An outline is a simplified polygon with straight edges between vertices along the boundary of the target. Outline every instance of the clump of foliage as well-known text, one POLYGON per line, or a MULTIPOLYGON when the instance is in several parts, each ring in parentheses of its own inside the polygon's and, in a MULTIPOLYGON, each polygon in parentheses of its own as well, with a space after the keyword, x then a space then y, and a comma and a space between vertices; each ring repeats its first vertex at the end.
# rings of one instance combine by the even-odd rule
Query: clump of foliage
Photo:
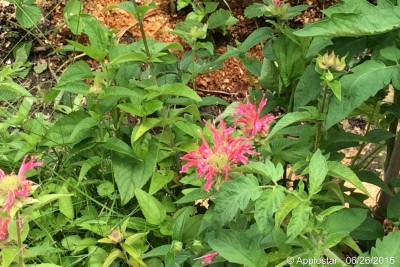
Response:
MULTIPOLYGON (((264 17, 271 27, 260 27, 235 47, 229 46, 225 54, 215 55, 213 43, 207 39, 209 29, 227 30, 233 20, 229 11, 218 10, 215 3, 206 1, 202 7, 191 1, 178 1, 178 9, 192 4, 193 13, 173 31, 190 45, 191 50, 184 52, 181 44, 160 42, 146 37, 142 19, 155 4, 137 5, 135 1, 122 2, 108 7, 124 9, 140 22, 141 40, 128 44, 119 43, 114 33, 89 14, 81 14, 82 4, 79 0, 69 0, 65 7, 64 17, 73 34, 88 36, 87 44, 71 39, 61 52, 73 51, 80 54, 65 69, 54 87, 44 94, 33 95, 14 79, 30 68, 28 61, 31 44, 23 43, 14 49, 15 64, 0 67, 0 134, 2 142, 0 164, 0 266, 203 266, 245 266, 254 267, 277 266, 396 266, 400 250, 397 229, 386 234, 380 219, 385 218, 398 227, 400 215, 398 203, 400 136, 397 130, 399 115, 399 5, 388 0, 373 5, 363 0, 348 0, 324 10, 326 18, 298 30, 290 28, 288 21, 307 7, 293 6, 281 1, 267 1, 250 5, 245 12, 248 19, 264 17), (258 80, 245 99, 230 103, 217 97, 200 97, 193 89, 197 75, 218 69, 227 57, 240 58, 248 72, 258 80), (339 122, 350 116, 362 116, 368 123, 365 135, 347 132, 339 122), (375 155, 387 148, 384 182, 368 166, 375 155), (362 202, 370 196, 362 181, 382 188, 382 196, 375 211, 362 202), (226 108, 211 119, 200 111, 202 107, 216 104, 226 108), (342 164, 343 149, 353 147, 359 151, 348 165, 342 164), (256 45, 263 45, 262 61, 250 57, 247 52, 256 45), (361 151, 368 144, 374 144, 376 148, 371 155, 361 156, 361 151), (393 102, 385 100, 389 89, 394 92, 393 102), (93 69, 83 57, 97 63, 93 69), (279 107, 283 114, 272 114, 275 107, 279 107), (22 159, 18 174, 12 172, 22 159), (27 164, 27 154, 35 155, 27 164)), ((30 1, 13 1, 20 8, 37 10, 30 1)), ((20 22, 23 27, 32 27, 38 20, 31 19, 32 25, 20 22)))

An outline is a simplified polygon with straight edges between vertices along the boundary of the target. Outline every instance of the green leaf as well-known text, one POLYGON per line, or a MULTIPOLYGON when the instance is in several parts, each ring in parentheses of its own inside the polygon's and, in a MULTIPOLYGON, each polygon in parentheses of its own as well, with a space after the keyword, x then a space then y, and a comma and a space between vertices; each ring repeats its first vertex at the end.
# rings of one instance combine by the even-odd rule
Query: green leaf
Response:
POLYGON ((173 226, 172 237, 173 240, 178 241, 185 242, 184 238, 185 232, 192 230, 187 227, 191 217, 196 212, 196 208, 192 206, 182 208, 175 214, 178 214, 175 219, 173 226))
POLYGON ((108 181, 105 181, 101 183, 97 186, 97 193, 100 195, 98 196, 104 197, 111 196, 114 192, 114 184, 108 181))
POLYGON ((325 227, 324 228, 328 233, 345 232, 349 233, 356 229, 357 227, 361 225, 366 218, 369 210, 365 209, 353 208, 347 208, 333 213, 326 217, 325 227))
POLYGON ((40 7, 32 3, 32 4, 26 1, 17 1, 19 2, 14 2, 16 5, 16 18, 19 23, 25 28, 30 28, 35 25, 39 22, 42 16, 40 7))
POLYGON ((297 207, 300 203, 299 198, 293 195, 286 195, 283 201, 282 201, 278 211, 276 212, 275 217, 275 227, 278 227, 278 229, 288 214, 297 207))
POLYGON ((73 220, 75 216, 74 213, 74 209, 72 200, 71 195, 66 185, 63 185, 60 189, 58 193, 65 196, 60 197, 58 201, 60 212, 69 219, 73 220))
POLYGON ((310 196, 317 194, 322 188, 322 185, 328 172, 328 167, 327 162, 325 158, 322 154, 320 150, 318 149, 313 155, 310 162, 309 167, 309 192, 310 196))
POLYGON ((129 53, 120 55, 107 64, 109 65, 113 65, 131 61, 136 62, 134 61, 144 62, 148 61, 148 56, 143 52, 131 52, 129 53))
POLYGON ((379 259, 382 258, 386 260, 382 264, 373 264, 374 267, 389 267, 398 265, 398 259, 397 255, 399 255, 400 251, 400 242, 397 241, 400 240, 400 231, 395 231, 390 233, 382 239, 377 239, 375 246, 371 250, 371 256, 375 258, 375 257, 379 259))
POLYGON ((340 162, 334 161, 329 161, 327 162, 328 166, 328 175, 340 178, 341 179, 349 182, 354 185, 357 189, 361 190, 364 193, 369 197, 371 197, 371 196, 368 191, 357 176, 348 166, 344 165, 340 162))
POLYGON ((400 193, 397 193, 390 201, 388 205, 387 212, 387 217, 393 220, 399 220, 400 218, 400 204, 399 206, 400 200, 400 193))
POLYGON ((270 132, 267 137, 267 139, 269 139, 277 133, 277 132, 293 123, 304 121, 311 121, 315 120, 319 118, 319 115, 315 107, 305 107, 306 111, 302 111, 292 112, 285 115, 277 122, 270 132))
POLYGON ((322 89, 320 78, 320 74, 315 71, 315 63, 310 63, 312 64, 308 65, 300 79, 295 90, 294 101, 294 110, 298 110, 298 108, 302 107, 308 104, 310 101, 318 99, 322 89))
POLYGON ((86 61, 79 61, 74 63, 67 67, 67 68, 63 73, 59 80, 58 85, 63 85, 65 84, 83 80, 87 78, 92 77, 92 74, 91 69, 89 65, 86 61))
POLYGON ((147 182, 153 173, 157 159, 157 154, 158 148, 151 146, 145 157, 142 162, 133 158, 128 161, 123 154, 113 153, 112 158, 112 167, 114 178, 117 184, 118 190, 121 196, 121 201, 124 206, 127 203, 133 198, 135 189, 138 188, 142 188, 147 182))
POLYGON ((342 100, 341 97, 341 84, 338 80, 335 80, 331 81, 327 81, 327 83, 329 87, 337 99, 340 101, 342 100))
POLYGON ((75 41, 69 40, 67 40, 67 42, 82 51, 87 55, 92 58, 98 61, 102 61, 105 57, 106 56, 106 52, 99 49, 98 47, 89 45, 85 46, 75 41))
POLYGON ((346 231, 340 231, 342 232, 337 232, 329 234, 325 239, 324 242, 323 247, 324 249, 328 249, 333 247, 339 244, 343 239, 349 235, 350 234, 346 231))
POLYGON ((269 160, 266 160, 265 163, 252 161, 245 165, 235 168, 235 170, 247 173, 252 173, 259 174, 264 177, 262 178, 267 178, 275 182, 275 183, 280 179, 282 178, 284 172, 283 167, 279 162, 276 166, 269 160))
POLYGON ((278 67, 280 75, 285 86, 292 84, 294 80, 299 79, 304 72, 305 65, 302 47, 290 37, 286 35, 281 35, 273 42, 272 47, 274 54, 278 63, 278 67))
POLYGON ((309 36, 326 36, 330 37, 359 36, 378 34, 388 32, 400 28, 400 6, 387 7, 375 6, 363 0, 346 0, 343 5, 339 5, 325 11, 329 18, 324 20, 321 20, 311 24, 306 25, 303 29, 296 31, 295 34, 302 37, 309 36), (332 12, 329 10, 335 10, 332 12))
POLYGON ((103 144, 103 147, 112 151, 119 152, 117 153, 123 154, 129 156, 133 158, 137 158, 132 149, 130 146, 120 139, 115 137, 112 137, 108 139, 106 143, 103 144))
POLYGON ((351 232, 351 237, 357 240, 371 240, 375 241, 376 239, 381 238, 385 235, 385 232, 382 224, 375 219, 371 217, 367 217, 361 225, 351 232))
POLYGON ((65 4, 63 15, 64 13, 64 18, 68 26, 73 34, 77 35, 81 33, 84 27, 84 23, 80 17, 83 6, 80 0, 70 0, 65 4))
POLYGON ((122 252, 118 249, 113 249, 108 255, 104 261, 102 267, 108 267, 118 258, 122 256, 122 252))
POLYGON ((231 15, 229 11, 228 10, 220 9, 219 10, 212 13, 209 17, 207 21, 208 23, 208 29, 214 29, 220 27, 227 26, 226 24, 231 15))
POLYGON ((244 13, 245 17, 246 17, 249 19, 257 17, 261 17, 265 15, 270 13, 267 6, 265 4, 259 3, 253 3, 245 8, 244 13))
POLYGON ((180 96, 195 100, 197 102, 201 102, 201 98, 194 90, 187 86, 183 84, 179 83, 174 83, 176 84, 166 84, 159 87, 148 87, 147 90, 153 90, 146 96, 148 100, 150 100, 156 98, 160 96, 180 96))
POLYGON ((251 200, 255 201, 255 200, 259 198, 262 192, 259 186, 257 178, 252 175, 243 175, 237 176, 234 180, 222 183, 220 189, 216 195, 215 204, 215 211, 218 216, 218 220, 222 225, 232 220, 236 215, 239 210, 245 210, 251 200))
POLYGON ((103 158, 102 158, 98 156, 92 156, 83 162, 79 175, 78 181, 81 182, 85 176, 89 171, 91 169, 95 166, 103 162, 103 158))
POLYGON ((18 233, 17 224, 21 223, 22 222, 18 222, 13 219, 12 218, 8 225, 8 233, 11 238, 15 241, 18 241, 20 237, 20 241, 23 242, 25 241, 29 233, 30 228, 28 222, 23 222, 20 231, 22 231, 18 233))
POLYGON ((242 264, 247 267, 256 267, 267 266, 268 260, 267 256, 264 251, 264 250, 255 239, 251 239, 245 235, 241 232, 236 231, 232 230, 222 230, 217 233, 213 233, 207 236, 207 241, 211 248, 228 261, 234 263, 242 264))
POLYGON ((151 129, 157 126, 161 121, 160 119, 156 118, 145 118, 145 120, 140 124, 138 129, 136 132, 134 137, 133 138, 133 142, 135 142, 144 134, 151 129))
POLYGON ((271 28, 267 27, 264 27, 257 29, 250 34, 242 44, 241 43, 238 49, 243 52, 246 52, 251 48, 257 44, 274 36, 273 31, 271 28))
POLYGON ((159 225, 165 220, 166 216, 166 211, 162 204, 155 198, 146 192, 138 188, 136 188, 134 192, 142 212, 148 223, 155 225, 159 225))
POLYGON ((76 126, 71 134, 69 138, 69 142, 74 143, 72 142, 79 141, 79 139, 75 139, 80 136, 81 136, 82 132, 86 131, 90 131, 91 129, 92 128, 98 125, 98 120, 94 118, 90 117, 89 117, 82 119, 76 126))
POLYGON ((386 47, 380 50, 380 54, 385 58, 392 61, 397 62, 395 63, 399 62, 400 58, 400 51, 398 48, 391 46, 387 47, 386 47))
POLYGON ((342 101, 335 98, 330 102, 326 122, 327 129, 343 119, 355 109, 365 102, 369 98, 375 94, 386 85, 388 85, 393 79, 397 79, 398 75, 398 66, 387 66, 380 61, 370 60, 357 66, 351 70, 354 74, 348 74, 339 79, 342 86, 342 101))
POLYGON ((285 196, 284 192, 284 188, 280 186, 276 186, 272 189, 266 189, 262 194, 260 198, 256 201, 254 217, 256 221, 258 227, 261 232, 267 234, 266 230, 272 228, 267 225, 273 225, 274 221, 273 216, 275 212, 277 212, 285 196))
POLYGON ((363 170, 359 170, 361 171, 356 171, 355 173, 359 179, 363 182, 369 183, 375 185, 379 187, 386 193, 391 196, 393 196, 393 193, 388 186, 380 177, 377 173, 371 171, 363 170))
POLYGON ((173 171, 169 171, 166 173, 156 172, 152 175, 151 180, 149 191, 149 195, 150 193, 152 195, 156 193, 170 182, 174 177, 174 173, 173 171))
POLYGON ((204 199, 209 197, 213 194, 212 193, 204 191, 204 190, 199 188, 198 190, 197 188, 188 193, 187 194, 176 201, 174 203, 178 204, 182 204, 197 201, 195 200, 204 199))
POLYGON ((288 240, 285 242, 289 243, 295 239, 304 229, 307 226, 311 212, 312 208, 309 201, 307 201, 300 203, 292 212, 292 216, 287 227, 287 232, 288 240))
POLYGON ((5 82, 0 82, 0 89, 3 90, 3 89, 9 91, 13 93, 16 93, 22 96, 32 96, 32 95, 27 89, 16 83, 11 81, 3 81, 5 82))

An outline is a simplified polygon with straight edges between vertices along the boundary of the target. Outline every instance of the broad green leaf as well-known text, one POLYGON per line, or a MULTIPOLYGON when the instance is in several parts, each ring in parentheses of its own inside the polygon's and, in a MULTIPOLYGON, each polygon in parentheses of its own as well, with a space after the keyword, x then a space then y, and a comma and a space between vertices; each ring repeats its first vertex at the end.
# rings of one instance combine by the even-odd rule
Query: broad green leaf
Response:
POLYGON ((386 47, 380 50, 380 54, 385 58, 395 62, 399 62, 400 58, 400 51, 398 48, 391 46, 387 47, 386 47))
POLYGON ((151 129, 157 126, 161 121, 160 119, 156 118, 145 118, 145 119, 140 125, 133 138, 133 142, 137 141, 141 136, 151 129))
POLYGON ((264 250, 255 239, 251 239, 242 233, 237 231, 231 230, 222 230, 217 233, 213 233, 207 236, 207 241, 210 246, 214 251, 218 252, 220 256, 224 258, 228 261, 234 263, 242 264, 247 267, 256 267, 267 266, 268 260, 267 256, 264 251, 264 250))
POLYGON ((398 66, 387 66, 379 61, 373 60, 368 60, 350 70, 354 73, 343 76, 340 80, 342 87, 342 102, 334 97, 330 103, 326 121, 326 127, 327 129, 343 119, 355 109, 365 102, 369 98, 374 95, 386 85, 387 85, 394 79, 398 79, 398 66))
POLYGON ((185 226, 192 215, 194 215, 196 208, 192 206, 188 206, 183 208, 178 211, 177 212, 178 215, 176 217, 173 225, 172 238, 174 240, 183 242, 184 240, 183 239, 184 231, 189 229, 185 229, 185 226))
POLYGON ((29 233, 30 228, 28 222, 24 222, 22 223, 22 227, 20 227, 20 231, 22 231, 18 233, 17 224, 21 223, 22 222, 18 222, 13 219, 12 218, 8 225, 8 233, 12 240, 17 241, 18 241, 18 238, 20 238, 21 242, 24 242, 26 239, 29 233))
POLYGON ((342 206, 332 206, 324 210, 319 214, 316 217, 317 219, 321 221, 327 216, 344 208, 346 207, 344 206, 340 205, 342 206))
POLYGON ((201 102, 202 99, 198 95, 194 90, 187 86, 183 84, 179 83, 174 83, 176 84, 166 84, 159 87, 151 87, 147 88, 147 90, 152 91, 146 96, 148 100, 150 100, 156 98, 160 96, 180 96, 195 100, 197 102, 201 102))
POLYGON ((292 211, 292 216, 287 227, 287 233, 288 239, 287 241, 288 243, 294 240, 304 229, 307 226, 311 212, 312 208, 309 201, 305 201, 301 203, 292 211))
POLYGON ((178 204, 182 204, 196 201, 196 200, 208 198, 212 194, 209 192, 207 192, 202 189, 197 189, 197 188, 195 189, 186 195, 174 202, 174 203, 178 204))
POLYGON ((169 183, 174 177, 174 173, 173 171, 169 171, 165 173, 160 172, 156 172, 152 175, 151 180, 149 191, 149 194, 153 195, 169 183))
POLYGON ((372 240, 374 241, 378 239, 378 238, 382 238, 385 234, 385 232, 382 224, 375 219, 371 217, 367 217, 360 226, 358 226, 355 230, 351 232, 351 237, 355 239, 356 240, 372 240))
POLYGON ((74 138, 81 136, 82 132, 87 131, 89 131, 94 127, 98 125, 98 120, 94 118, 90 117, 89 117, 82 119, 76 126, 70 136, 69 142, 74 143, 72 142, 78 141, 74 138))
POLYGON ((79 175, 78 181, 81 182, 90 169, 104 161, 103 160, 101 157, 97 156, 92 156, 83 162, 79 175))
POLYGON ((368 191, 354 172, 347 166, 342 164, 342 163, 335 161, 329 161, 327 162, 328 170, 328 175, 340 178, 341 179, 349 182, 354 185, 357 189, 361 190, 364 193, 369 197, 371 197, 371 196, 368 191))
POLYGON ((83 6, 80 0, 68 0, 64 8, 64 18, 69 28, 73 34, 77 35, 81 33, 84 27, 84 23, 80 17, 83 6))
POLYGON ((71 93, 78 94, 85 96, 88 96, 90 92, 89 93, 90 85, 88 84, 80 81, 78 82, 71 82, 65 83, 61 85, 58 85, 52 89, 55 90, 62 91, 71 93))
POLYGON ((158 148, 151 146, 142 162, 133 158, 129 160, 122 154, 113 153, 112 160, 112 167, 114 178, 117 184, 121 199, 122 204, 124 205, 130 201, 133 198, 135 189, 138 188, 142 188, 147 182, 153 173, 157 159, 157 154, 158 148))
POLYGON ((25 96, 32 96, 32 95, 27 89, 20 85, 14 82, 10 81, 2 81, 4 82, 0 82, 0 90, 4 90, 4 89, 13 93, 17 93, 18 95, 25 96))
POLYGON ((138 188, 136 188, 134 192, 142 212, 148 223, 155 225, 159 225, 165 220, 166 216, 166 211, 162 204, 155 198, 146 192, 138 188))
POLYGON ((294 110, 298 110, 298 108, 306 105, 313 100, 317 100, 321 92, 322 88, 320 79, 320 75, 315 70, 315 63, 311 63, 311 64, 307 66, 297 85, 294 96, 294 110))
POLYGON ((102 248, 100 247, 94 246, 90 246, 88 249, 89 260, 88 261, 88 266, 93 267, 102 267, 103 264, 108 255, 108 252, 102 248))
POLYGON ((66 185, 63 185, 59 190, 58 194, 59 193, 61 195, 66 195, 61 197, 60 197, 58 201, 59 207, 60 212, 69 219, 73 220, 75 216, 74 213, 74 208, 71 195, 66 185))
POLYGON ((71 235, 67 236, 61 240, 61 245, 66 249, 70 251, 73 251, 75 246, 80 242, 82 241, 81 237, 78 235, 71 235))
POLYGON ((220 189, 216 195, 215 204, 215 211, 218 216, 218 220, 222 225, 232 220, 236 215, 239 210, 245 210, 251 200, 253 201, 257 200, 260 196, 262 192, 259 186, 257 178, 252 175, 243 175, 237 176, 234 180, 222 183, 220 189))
POLYGON ((282 178, 284 172, 283 167, 279 162, 276 166, 269 160, 266 160, 265 163, 259 162, 249 162, 248 164, 235 168, 235 170, 247 173, 252 173, 259 174, 264 177, 262 178, 267 178, 270 180, 274 181, 275 183, 280 179, 282 178))
POLYGON ((201 127, 200 127, 196 124, 186 121, 178 121, 174 123, 175 128, 176 127, 185 133, 194 138, 197 139, 200 137, 199 132, 200 130, 201 132, 201 127))
POLYGON ((272 47, 277 62, 280 75, 285 86, 292 84, 296 79, 300 78, 303 73, 304 73, 305 65, 302 47, 290 37, 286 35, 281 35, 273 42, 272 47))
POLYGON ((243 52, 246 52, 251 48, 257 44, 272 37, 273 37, 273 30, 270 28, 266 27, 262 27, 262 28, 257 29, 250 34, 243 43, 239 45, 239 50, 243 52))
MULTIPOLYGON (((86 112, 82 111, 77 111, 61 117, 47 132, 44 139, 43 143, 41 145, 52 147, 52 146, 63 145, 67 145, 70 141, 69 137, 72 133, 77 125, 80 121, 88 116, 86 112)), ((84 132, 80 134, 79 139, 77 135, 75 140, 81 140, 93 133, 84 132)))
POLYGON ((104 197, 109 197, 113 195, 114 191, 114 184, 109 181, 102 181, 97 187, 97 192, 99 196, 104 197))
POLYGON ((214 12, 209 16, 207 21, 208 23, 208 29, 215 29, 219 27, 227 26, 227 22, 230 17, 231 17, 231 13, 228 10, 220 9, 219 10, 214 12))
POLYGON ((30 28, 35 25, 39 22, 42 16, 40 7, 35 4, 31 3, 27 1, 15 1, 16 7, 16 18, 19 23, 25 28, 30 28))
POLYGON ((310 162, 309 167, 309 192, 310 196, 317 194, 322 188, 322 185, 328 172, 328 167, 327 162, 325 158, 322 154, 320 150, 318 149, 313 155, 310 162))
POLYGON ((86 61, 79 61, 74 63, 67 67, 67 68, 63 73, 59 80, 58 85, 59 86, 69 83, 83 80, 83 79, 91 77, 92 75, 91 69, 89 65, 86 61))
POLYGON ((344 2, 344 4, 335 6, 332 13, 329 9, 325 11, 329 18, 307 25, 302 29, 295 32, 296 35, 304 37, 307 36, 324 36, 333 37, 354 36, 358 36, 378 34, 400 28, 400 6, 386 7, 376 6, 365 1, 361 0, 348 0, 344 2))
POLYGON ((286 195, 283 201, 282 201, 278 211, 276 212, 275 217, 275 227, 278 227, 278 229, 288 214, 297 207, 301 203, 299 198, 295 196, 290 194, 291 195, 286 195))
POLYGON ((245 17, 249 19, 257 17, 261 17, 265 15, 270 13, 268 8, 267 5, 260 3, 253 3, 245 8, 244 13, 245 17))
POLYGON ((121 139, 114 137, 112 137, 108 139, 106 143, 103 144, 103 147, 112 151, 119 152, 117 153, 123 154, 129 156, 133 158, 137 158, 136 157, 131 147, 123 141, 121 139))
POLYGON ((90 45, 85 46, 75 41, 69 40, 68 39, 68 43, 69 43, 83 52, 90 57, 98 61, 102 61, 105 57, 106 56, 106 52, 99 49, 98 47, 90 45))
POLYGON ((285 115, 280 119, 278 121, 273 127, 269 134, 268 133, 267 139, 269 139, 282 129, 294 123, 304 121, 313 121, 319 118, 320 115, 318 113, 315 107, 305 107, 303 108, 307 110, 306 111, 302 111, 292 112, 285 115))
POLYGON ((375 185, 379 187, 386 193, 391 196, 393 196, 393 193, 388 186, 380 177, 378 174, 372 171, 362 170, 355 172, 356 176, 363 182, 369 183, 375 185))
POLYGON ((343 239, 349 235, 350 234, 346 231, 340 231, 338 232, 332 233, 327 236, 324 240, 323 248, 326 249, 332 248, 333 247, 339 244, 343 239))
POLYGON ((147 57, 146 53, 142 52, 131 52, 129 53, 120 55, 107 64, 109 65, 113 65, 122 63, 126 62, 135 61, 145 62, 148 61, 148 57, 147 57))
POLYGON ((400 242, 397 241, 400 240, 400 232, 398 230, 390 233, 386 236, 381 239, 376 240, 375 247, 371 248, 371 256, 375 258, 375 257, 379 259, 382 258, 386 260, 383 263, 379 262, 377 264, 373 264, 374 267, 390 267, 397 266, 399 260, 398 256, 396 256, 400 254, 400 242))
POLYGON ((262 193, 260 198, 256 201, 254 217, 256 221, 258 227, 261 232, 266 234, 266 230, 272 228, 267 225, 273 225, 274 223, 273 215, 279 208, 285 196, 284 191, 282 186, 276 186, 272 189, 267 189, 262 193))
POLYGON ((357 227, 361 225, 366 218, 369 211, 368 209, 350 208, 346 208, 333 213, 326 217, 326 221, 324 229, 329 233, 343 232, 345 231, 349 233, 356 229, 357 227))
POLYGON ((3 248, 2 248, 1 252, 2 260, 2 267, 9 267, 15 261, 17 261, 18 257, 18 247, 14 246, 8 246, 3 248))
POLYGON ((399 220, 400 218, 400 204, 399 206, 400 198, 400 193, 397 193, 390 201, 388 205, 387 212, 387 217, 394 220, 399 220))
POLYGON ((113 86, 105 88, 104 88, 99 96, 99 97, 103 99, 107 99, 109 97, 131 97, 135 98, 140 99, 142 98, 140 94, 132 89, 120 86, 113 86))

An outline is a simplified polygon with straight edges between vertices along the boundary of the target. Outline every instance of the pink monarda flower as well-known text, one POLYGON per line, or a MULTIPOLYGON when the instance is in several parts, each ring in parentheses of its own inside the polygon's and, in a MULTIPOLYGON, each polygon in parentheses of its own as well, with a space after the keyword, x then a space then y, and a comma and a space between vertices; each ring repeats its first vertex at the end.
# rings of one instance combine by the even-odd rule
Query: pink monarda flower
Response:
POLYGON ((0 217, 0 241, 6 240, 8 236, 8 225, 10 221, 10 219, 9 218, 5 219, 4 219, 0 217))
POLYGON ((253 105, 249 100, 248 94, 246 97, 246 103, 244 104, 240 102, 235 108, 237 112, 232 115, 237 118, 233 125, 238 125, 241 127, 242 131, 247 137, 254 138, 258 134, 264 136, 268 133, 269 129, 269 123, 275 119, 274 115, 268 114, 260 118, 261 111, 268 101, 263 97, 260 102, 258 107, 258 109, 254 103, 253 105))
POLYGON ((209 253, 203 256, 198 258, 198 259, 202 259, 202 264, 209 264, 213 261, 214 257, 215 257, 219 254, 216 252, 212 252, 210 253, 209 253))
POLYGON ((37 166, 41 166, 44 162, 35 162, 35 158, 33 155, 30 160, 30 161, 26 163, 27 155, 25 156, 19 170, 18 175, 13 174, 7 175, 0 168, 0 204, 3 210, 9 213, 11 208, 15 203, 18 198, 26 198, 34 191, 33 182, 26 179, 25 174, 27 171, 37 166))
POLYGON ((206 126, 212 131, 213 146, 210 146, 202 134, 200 134, 203 142, 196 150, 191 151, 182 157, 181 159, 188 161, 181 169, 181 173, 186 172, 189 167, 196 166, 196 170, 198 177, 204 176, 206 182, 204 186, 205 191, 209 191, 214 182, 218 190, 219 185, 221 182, 221 176, 223 176, 225 180, 229 180, 229 171, 231 167, 240 163, 245 164, 249 161, 245 155, 258 154, 252 150, 253 148, 249 139, 242 137, 233 137, 234 128, 226 128, 226 124, 221 117, 218 131, 214 123, 212 124, 206 122, 206 126))

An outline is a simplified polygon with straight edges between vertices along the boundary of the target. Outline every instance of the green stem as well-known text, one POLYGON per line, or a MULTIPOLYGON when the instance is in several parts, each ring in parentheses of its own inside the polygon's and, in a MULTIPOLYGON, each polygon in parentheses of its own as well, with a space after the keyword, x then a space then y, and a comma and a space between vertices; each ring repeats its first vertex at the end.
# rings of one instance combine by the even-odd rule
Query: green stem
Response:
MULTIPOLYGON (((365 130, 365 134, 364 136, 369 133, 370 128, 371 130, 371 125, 374 120, 376 109, 376 108, 378 104, 378 98, 375 98, 374 105, 370 114, 368 120, 367 128, 365 130)), ((363 142, 358 149, 357 153, 356 154, 351 161, 350 166, 353 166, 360 157, 362 151, 367 144, 367 142, 363 142)))
MULTIPOLYGON (((144 29, 143 20, 144 19, 142 16, 138 15, 137 19, 142 38, 145 51, 146 54, 149 59, 151 58, 151 53, 148 44, 146 34, 144 29)), ((154 85, 157 85, 157 82, 156 75, 153 63, 149 62, 148 63, 150 67, 150 71, 153 81, 154 85)), ((135 0, 132 0, 132 2, 136 10, 137 10, 138 6, 135 0)))
MULTIPOLYGON (((317 124, 317 130, 315 138, 314 149, 316 151, 320 143, 322 129, 324 122, 325 121, 318 121, 317 124)), ((327 97, 328 91, 328 87, 325 83, 323 90, 323 96, 320 111, 321 114, 324 114, 325 110, 326 99, 327 97)))
POLYGON ((16 213, 15 217, 16 229, 17 238, 18 252, 18 265, 19 267, 23 267, 24 266, 23 253, 23 249, 21 236, 22 232, 21 225, 21 221, 19 215, 19 213, 16 213))
POLYGON ((294 98, 296 86, 293 84, 292 83, 292 88, 289 102, 288 107, 288 113, 293 111, 294 107, 294 98))

